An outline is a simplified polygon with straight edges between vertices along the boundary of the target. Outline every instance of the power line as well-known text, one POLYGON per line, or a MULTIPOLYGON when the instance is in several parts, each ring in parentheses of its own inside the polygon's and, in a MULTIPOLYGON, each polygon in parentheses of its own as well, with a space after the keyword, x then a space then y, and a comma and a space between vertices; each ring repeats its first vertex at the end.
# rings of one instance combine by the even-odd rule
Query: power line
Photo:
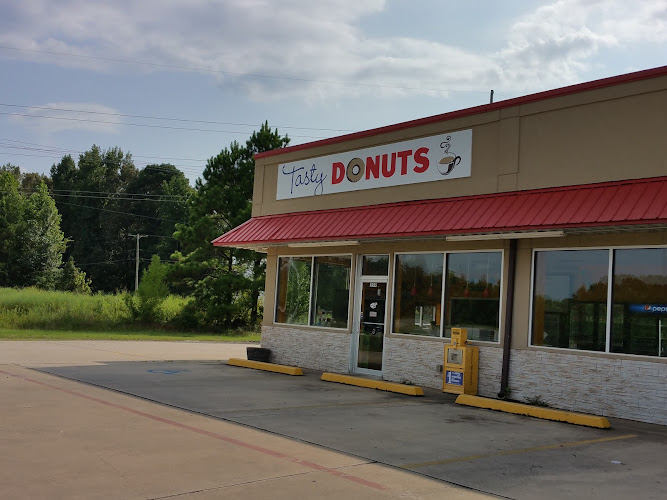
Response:
POLYGON ((478 93, 487 94, 488 91, 461 90, 447 89, 382 85, 356 82, 352 82, 312 79, 264 74, 249 73, 214 70, 202 67, 170 65, 166 64, 98 56, 92 56, 80 54, 24 48, 8 46, 0 46, 1 49, 35 53, 40 53, 85 59, 100 60, 171 69, 202 72, 216 74, 272 79, 310 83, 322 83, 346 86, 351 86, 369 88, 380 88, 402 90, 433 91, 442 92, 471 93, 478 93))
POLYGON ((183 199, 187 199, 189 196, 171 195, 147 194, 142 193, 114 192, 91 191, 81 190, 56 189, 51 190, 57 192, 80 193, 92 194, 123 195, 134 195, 150 197, 167 197, 183 199))
MULTIPOLYGON (((202 120, 168 117, 162 117, 146 115, 139 115, 120 113, 72 109, 43 106, 25 105, 0 103, 0 106, 21 108, 46 110, 101 115, 124 117, 158 120, 194 123, 240 126, 255 127, 260 127, 264 124, 255 124, 202 120)), ((309 127, 302 127, 279 125, 275 125, 271 128, 324 131, 339 132, 354 132, 354 130, 348 129, 337 129, 309 127)))
POLYGON ((80 268, 81 267, 95 265, 103 265, 120 263, 127 262, 131 262, 131 259, 127 259, 125 260, 103 261, 99 262, 87 263, 80 264, 75 262, 75 265, 80 268))
POLYGON ((97 208, 98 207, 92 207, 84 205, 76 204, 61 201, 57 203, 66 205, 73 206, 101 211, 105 212, 109 212, 116 213, 124 215, 128 215, 136 217, 147 218, 157 220, 170 222, 182 224, 186 221, 179 221, 163 218, 149 216, 118 211, 114 210, 97 208))
MULTIPOLYGON (((4 152, 0 151, 0 154, 15 156, 20 156, 35 157, 56 159, 64 157, 64 155, 55 151, 49 155, 9 152, 4 152)), ((135 167, 140 168, 149 168, 155 170, 166 172, 169 171, 168 167, 164 167, 160 165, 150 164, 147 162, 136 162, 130 160, 135 167)), ((172 165, 180 171, 192 173, 201 173, 205 166, 198 167, 196 166, 172 165)), ((106 159, 102 159, 102 162, 106 164, 113 164, 120 165, 121 161, 110 161, 106 159)), ((1 145, 0 147, 7 147, 1 145)))
MULTIPOLYGON (((117 122, 106 120, 98 120, 69 117, 60 117, 22 113, 6 112, 0 112, 0 115, 17 116, 32 118, 82 122, 108 124, 124 126, 155 128, 173 130, 179 130, 199 132, 205 132, 239 134, 248 135, 248 131, 235 131, 211 129, 195 128, 172 126, 152 124, 145 124, 125 122, 117 122)), ((315 139, 323 139, 329 137, 327 136, 294 135, 292 137, 315 139)))
MULTIPOLYGON (((39 151, 39 148, 34 148, 34 146, 38 146, 43 149, 44 152, 55 152, 57 151, 71 153, 76 153, 80 154, 85 152, 68 148, 62 148, 55 146, 51 146, 28 142, 5 138, 0 138, 0 141, 5 141, 11 143, 16 143, 26 145, 31 147, 11 145, 13 144, 3 145, 3 147, 8 147, 18 149, 24 149, 34 151, 39 151)), ((191 158, 169 157, 163 157, 131 154, 133 158, 147 158, 167 160, 190 161, 205 162, 208 160, 201 158, 197 159, 191 158)))
MULTIPOLYGON (((74 194, 61 194, 48 192, 51 197, 71 197, 91 199, 99 199, 113 201, 145 201, 156 202, 179 203, 184 203, 184 201, 164 199, 136 198, 127 197, 125 198, 121 197, 107 196, 80 195, 74 194)), ((37 191, 32 191, 20 189, 20 191, 28 192, 33 193, 37 191)))
MULTIPOLYGON (((163 201, 186 202, 190 196, 152 194, 144 193, 118 192, 84 191, 86 190, 57 189, 49 189, 49 194, 57 196, 76 196, 84 198, 119 199, 136 200, 157 201, 163 201), (99 195, 108 195, 106 196, 92 196, 96 194, 99 195), (142 198, 134 198, 135 195, 142 198)), ((38 188, 24 188, 20 187, 19 190, 28 193, 38 192, 38 188)))

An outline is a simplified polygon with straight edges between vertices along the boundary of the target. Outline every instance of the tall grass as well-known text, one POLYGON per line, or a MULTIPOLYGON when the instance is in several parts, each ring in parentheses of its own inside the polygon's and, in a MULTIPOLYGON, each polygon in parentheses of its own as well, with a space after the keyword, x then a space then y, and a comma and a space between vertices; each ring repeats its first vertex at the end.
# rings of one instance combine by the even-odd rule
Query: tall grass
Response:
MULTIPOLYGON (((125 299, 125 294, 105 294, 85 295, 66 292, 46 291, 33 288, 16 289, 8 288, 0 288, 0 328, 21 329, 87 331, 114 331, 137 328, 125 299)), ((161 315, 162 320, 159 324, 143 325, 154 328, 165 327, 178 316, 189 299, 170 295, 161 306, 161 315)))
POLYGON ((122 295, 106 295, 102 294, 90 295, 75 294, 68 292, 45 291, 34 288, 15 289, 9 288, 0 288, 0 327, 5 328, 32 329, 81 330, 115 330, 123 326, 129 326, 131 322, 131 316, 122 295))
POLYGON ((182 312, 190 299, 177 296, 168 296, 160 306, 158 321, 151 323, 140 322, 134 319, 128 304, 128 293, 86 295, 69 292, 46 291, 34 288, 15 289, 11 288, 0 288, 0 339, 41 339, 46 338, 73 339, 207 340, 249 342, 259 342, 259 333, 239 330, 223 331, 217 330, 203 331, 183 316, 182 312))

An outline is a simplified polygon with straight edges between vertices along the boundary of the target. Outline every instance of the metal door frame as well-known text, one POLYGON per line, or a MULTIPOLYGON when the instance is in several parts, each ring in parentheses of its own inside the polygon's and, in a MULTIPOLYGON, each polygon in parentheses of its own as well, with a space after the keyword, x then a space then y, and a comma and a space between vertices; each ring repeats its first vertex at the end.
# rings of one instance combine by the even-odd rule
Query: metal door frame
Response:
MULTIPOLYGON (((389 296, 389 276, 380 275, 362 276, 362 260, 365 255, 357 255, 357 268, 354 291, 353 310, 353 320, 351 332, 351 343, 350 372, 374 376, 382 376, 384 370, 375 370, 364 368, 357 367, 358 361, 359 335, 360 331, 362 295, 364 283, 374 282, 386 284, 385 299, 389 296)), ((383 339, 382 362, 384 368, 384 358, 387 329, 387 317, 389 313, 390 305, 387 301, 385 307, 384 328, 383 339)), ((380 255, 376 253, 367 255, 380 255)))

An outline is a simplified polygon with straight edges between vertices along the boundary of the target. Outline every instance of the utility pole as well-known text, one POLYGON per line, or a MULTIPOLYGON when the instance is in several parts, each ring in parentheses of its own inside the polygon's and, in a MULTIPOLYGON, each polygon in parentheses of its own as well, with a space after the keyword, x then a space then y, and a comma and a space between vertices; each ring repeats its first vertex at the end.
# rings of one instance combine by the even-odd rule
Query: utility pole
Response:
POLYGON ((126 236, 132 237, 136 237, 136 264, 135 269, 136 267, 135 274, 135 292, 137 291, 139 283, 139 264, 140 260, 139 247, 139 240, 144 237, 146 237, 149 235, 141 234, 129 234, 126 236))

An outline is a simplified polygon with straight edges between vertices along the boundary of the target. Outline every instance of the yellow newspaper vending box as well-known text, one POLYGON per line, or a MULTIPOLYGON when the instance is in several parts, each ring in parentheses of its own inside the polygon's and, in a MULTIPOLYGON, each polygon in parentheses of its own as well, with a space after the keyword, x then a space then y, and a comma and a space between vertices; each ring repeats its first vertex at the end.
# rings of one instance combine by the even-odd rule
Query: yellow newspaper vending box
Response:
POLYGON ((476 395, 478 386, 478 370, 479 348, 467 345, 467 330, 459 328, 452 328, 451 339, 452 343, 444 346, 443 385, 443 392, 458 394, 476 395))

